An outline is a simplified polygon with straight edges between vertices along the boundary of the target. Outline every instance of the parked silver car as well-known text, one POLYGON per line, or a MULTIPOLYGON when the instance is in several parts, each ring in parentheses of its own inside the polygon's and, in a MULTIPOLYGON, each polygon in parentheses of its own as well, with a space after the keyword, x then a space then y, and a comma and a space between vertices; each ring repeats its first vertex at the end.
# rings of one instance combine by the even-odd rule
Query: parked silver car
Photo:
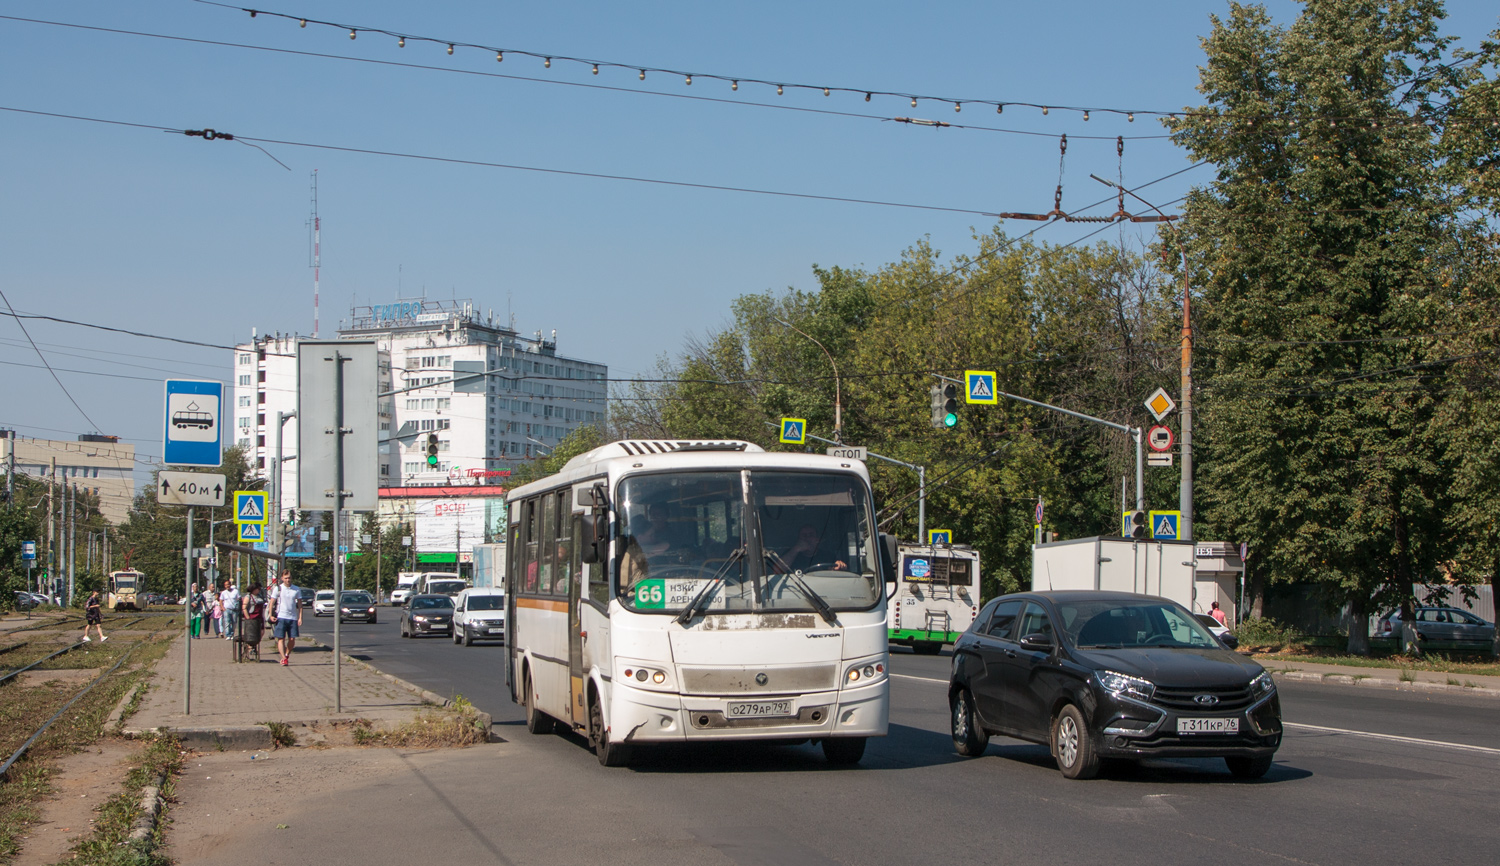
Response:
MULTIPOLYGON (((1470 612, 1450 607, 1420 607, 1415 609, 1413 626, 1417 634, 1418 640, 1444 644, 1458 644, 1469 645, 1482 649, 1493 649, 1497 627, 1470 612)), ((1374 637, 1400 637, 1402 626, 1401 614, 1398 609, 1381 618, 1376 624, 1374 637)))

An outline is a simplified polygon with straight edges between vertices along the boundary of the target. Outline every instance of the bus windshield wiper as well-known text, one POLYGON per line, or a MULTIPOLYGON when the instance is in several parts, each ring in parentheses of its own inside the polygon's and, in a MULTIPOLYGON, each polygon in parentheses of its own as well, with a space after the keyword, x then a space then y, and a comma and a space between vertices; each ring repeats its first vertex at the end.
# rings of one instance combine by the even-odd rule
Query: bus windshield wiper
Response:
POLYGON ((786 577, 809 601, 826 622, 830 625, 838 625, 836 617, 830 605, 806 583, 800 570, 788 572, 786 577))
POLYGON ((701 605, 705 603, 710 596, 710 591, 724 580, 730 568, 745 556, 745 549, 742 545, 734 551, 715 574, 699 591, 685 607, 679 612, 675 618, 678 623, 685 626, 696 614, 701 605))

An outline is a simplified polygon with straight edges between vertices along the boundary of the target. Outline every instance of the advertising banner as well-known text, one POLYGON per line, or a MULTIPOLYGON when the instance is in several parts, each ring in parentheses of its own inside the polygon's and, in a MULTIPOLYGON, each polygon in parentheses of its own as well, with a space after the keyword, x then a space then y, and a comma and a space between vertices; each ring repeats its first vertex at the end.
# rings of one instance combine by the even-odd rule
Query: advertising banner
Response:
POLYGON ((417 551, 422 553, 439 552, 471 553, 475 544, 486 543, 486 513, 488 500, 480 498, 421 499, 415 501, 413 510, 415 519, 415 541, 417 551))

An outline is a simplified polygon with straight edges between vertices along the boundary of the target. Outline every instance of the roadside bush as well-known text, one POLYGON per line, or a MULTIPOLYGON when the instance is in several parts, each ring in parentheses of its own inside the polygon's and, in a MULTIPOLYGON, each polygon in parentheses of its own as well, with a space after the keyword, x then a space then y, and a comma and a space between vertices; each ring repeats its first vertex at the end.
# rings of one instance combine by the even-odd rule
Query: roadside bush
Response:
POLYGON ((1269 651, 1277 651, 1297 642, 1302 635, 1290 626, 1285 626, 1270 618, 1252 618, 1244 619, 1233 631, 1238 640, 1242 649, 1254 648, 1263 648, 1269 651))

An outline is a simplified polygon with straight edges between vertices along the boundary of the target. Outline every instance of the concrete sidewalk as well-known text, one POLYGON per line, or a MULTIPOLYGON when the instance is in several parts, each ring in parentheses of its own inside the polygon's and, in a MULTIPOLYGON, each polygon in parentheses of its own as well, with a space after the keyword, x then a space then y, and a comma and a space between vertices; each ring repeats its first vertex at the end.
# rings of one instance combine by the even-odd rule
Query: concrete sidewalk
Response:
POLYGON ((1271 656, 1255 658, 1278 679, 1328 682, 1429 692, 1436 691, 1450 691, 1500 697, 1500 676, 1377 667, 1369 667, 1303 662, 1271 656))
POLYGON ((262 642, 262 662, 234 663, 232 642, 211 637, 192 641, 191 714, 183 714, 184 636, 179 636, 156 668, 152 683, 137 712, 126 722, 125 733, 130 736, 167 727, 188 745, 227 748, 266 748, 272 744, 269 721, 296 727, 316 727, 363 719, 379 727, 392 727, 411 720, 433 695, 345 657, 342 667, 342 713, 335 713, 334 663, 332 650, 302 637, 287 667, 279 665, 273 641, 262 642))

